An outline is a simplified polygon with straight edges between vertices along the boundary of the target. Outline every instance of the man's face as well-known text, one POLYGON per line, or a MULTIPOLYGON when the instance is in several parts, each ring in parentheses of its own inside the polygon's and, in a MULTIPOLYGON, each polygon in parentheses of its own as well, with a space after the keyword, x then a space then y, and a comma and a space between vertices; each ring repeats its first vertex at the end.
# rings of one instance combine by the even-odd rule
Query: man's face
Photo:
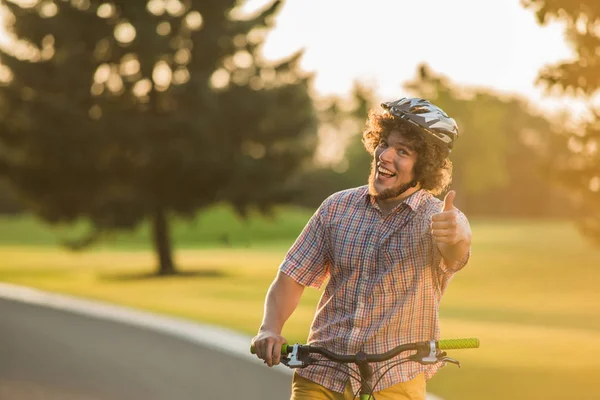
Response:
POLYGON ((398 131, 392 131, 387 138, 382 138, 374 153, 374 158, 369 179, 369 188, 370 194, 379 200, 394 200, 399 196, 401 196, 404 189, 404 185, 413 180, 414 176, 413 168, 417 160, 417 152, 409 145, 409 141, 404 138, 398 131))

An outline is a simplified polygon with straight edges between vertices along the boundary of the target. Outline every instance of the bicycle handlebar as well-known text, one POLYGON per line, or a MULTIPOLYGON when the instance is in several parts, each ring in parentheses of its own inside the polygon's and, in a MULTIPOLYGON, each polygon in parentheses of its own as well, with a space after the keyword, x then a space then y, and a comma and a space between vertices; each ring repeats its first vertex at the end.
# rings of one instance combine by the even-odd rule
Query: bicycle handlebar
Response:
POLYGON ((442 350, 459 349, 478 348, 480 344, 479 339, 475 338, 463 338, 461 339, 447 339, 438 341, 437 344, 438 349, 442 350))
MULTIPOLYGON (((405 351, 418 350, 429 350, 431 346, 431 341, 420 342, 401 345, 385 353, 379 354, 360 354, 360 361, 369 362, 379 362, 386 361, 405 351)), ((461 339, 448 339, 435 342, 435 347, 440 350, 459 349, 478 348, 480 343, 478 338, 463 338, 461 339)), ((343 355, 337 354, 323 348, 309 345, 301 345, 300 348, 309 353, 315 353, 320 354, 333 361, 344 363, 353 363, 359 360, 359 355, 343 355)), ((286 344, 282 344, 281 354, 286 355, 293 351, 294 346, 286 344)), ((255 347, 251 345, 250 353, 255 354, 255 347)))

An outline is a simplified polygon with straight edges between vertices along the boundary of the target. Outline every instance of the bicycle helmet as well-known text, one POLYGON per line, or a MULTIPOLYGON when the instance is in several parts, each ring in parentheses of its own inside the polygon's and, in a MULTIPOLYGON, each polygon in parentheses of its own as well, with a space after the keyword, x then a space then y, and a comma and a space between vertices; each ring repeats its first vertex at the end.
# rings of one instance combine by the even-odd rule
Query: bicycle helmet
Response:
POLYGON ((450 118, 442 109, 434 105, 427 100, 420 98, 402 98, 395 101, 382 103, 381 106, 384 110, 394 116, 407 121, 417 128, 422 132, 444 146, 451 151, 454 142, 458 136, 458 127, 454 119, 450 118))

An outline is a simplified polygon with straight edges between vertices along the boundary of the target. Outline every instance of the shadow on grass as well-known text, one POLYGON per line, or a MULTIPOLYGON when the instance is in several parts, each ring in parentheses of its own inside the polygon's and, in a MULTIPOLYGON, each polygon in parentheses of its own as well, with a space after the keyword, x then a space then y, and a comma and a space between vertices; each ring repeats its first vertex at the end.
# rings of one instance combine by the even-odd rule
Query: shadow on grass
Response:
POLYGON ((177 273, 165 275, 160 275, 153 271, 146 272, 124 273, 119 273, 101 274, 97 277, 101 280, 113 282, 125 282, 149 280, 168 280, 177 279, 200 278, 223 278, 228 276, 228 274, 221 270, 217 269, 204 269, 206 270, 178 271, 177 273))

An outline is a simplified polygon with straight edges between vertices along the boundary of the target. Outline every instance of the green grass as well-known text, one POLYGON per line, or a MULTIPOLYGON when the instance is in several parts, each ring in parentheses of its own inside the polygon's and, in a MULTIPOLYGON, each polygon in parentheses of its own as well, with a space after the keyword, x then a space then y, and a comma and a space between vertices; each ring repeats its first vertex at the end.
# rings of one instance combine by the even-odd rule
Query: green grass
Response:
MULTIPOLYGON (((443 369, 430 381, 428 389, 447 400, 554 399, 591 399, 597 396, 596 378, 600 373, 600 291, 597 286, 600 276, 600 251, 583 240, 568 221, 471 221, 474 233, 473 255, 468 267, 455 276, 444 297, 440 311, 443 337, 480 337, 481 349, 457 351, 451 353, 463 363, 462 370, 451 365, 443 369)), ((253 220, 243 224, 221 207, 199 217, 197 225, 180 222, 174 224, 173 231, 178 248, 176 260, 181 269, 196 275, 161 279, 143 277, 155 264, 154 255, 148 250, 147 233, 141 228, 130 242, 110 242, 85 253, 70 253, 53 247, 57 232, 49 233, 31 218, 0 221, 0 280, 97 299, 226 326, 252 335, 260 323, 265 293, 283 256, 310 215, 307 211, 285 210, 272 222, 253 220), (220 233, 229 233, 232 247, 227 248, 210 234, 211 229, 220 229, 220 233)), ((307 289, 299 307, 286 326, 284 334, 290 342, 304 342, 319 297, 320 291, 307 289)))
MULTIPOLYGON (((258 212, 251 212, 246 220, 233 213, 230 207, 221 204, 199 213, 191 221, 173 217, 170 228, 175 246, 179 248, 205 248, 224 247, 245 248, 264 245, 280 247, 285 246, 296 236, 311 215, 313 211, 292 208, 278 209, 270 217, 261 218, 258 212)), ((88 230, 87 224, 80 222, 73 225, 62 224, 55 226, 47 225, 32 215, 0 216, 0 245, 24 245, 56 247, 66 239, 82 237, 88 230)), ((91 249, 130 250, 144 250, 149 248, 151 241, 151 234, 149 224, 145 222, 131 232, 118 232, 106 237, 99 243, 94 245, 91 249)))

